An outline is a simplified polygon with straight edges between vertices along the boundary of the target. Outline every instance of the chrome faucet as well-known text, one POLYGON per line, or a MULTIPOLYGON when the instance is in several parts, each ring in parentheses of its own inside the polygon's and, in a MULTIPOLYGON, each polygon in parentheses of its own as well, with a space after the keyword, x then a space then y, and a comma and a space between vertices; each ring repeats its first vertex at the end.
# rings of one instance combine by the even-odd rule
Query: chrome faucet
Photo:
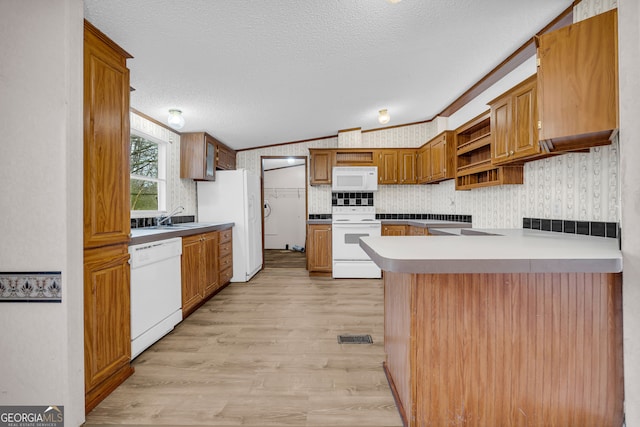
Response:
POLYGON ((171 223, 170 219, 174 216, 184 211, 184 207, 182 206, 177 206, 176 208, 172 210, 169 214, 165 215, 161 215, 157 220, 157 225, 161 225, 167 221, 169 221, 167 225, 171 225, 171 223))

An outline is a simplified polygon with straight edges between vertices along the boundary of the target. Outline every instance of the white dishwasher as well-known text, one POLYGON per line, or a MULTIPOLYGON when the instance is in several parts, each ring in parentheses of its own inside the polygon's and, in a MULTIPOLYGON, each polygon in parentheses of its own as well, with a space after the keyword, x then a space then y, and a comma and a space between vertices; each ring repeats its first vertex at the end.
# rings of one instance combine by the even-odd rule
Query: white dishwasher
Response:
POLYGON ((173 329, 175 325, 182 320, 181 299, 181 268, 182 238, 172 238, 164 240, 129 246, 131 273, 131 357, 134 358, 173 329))

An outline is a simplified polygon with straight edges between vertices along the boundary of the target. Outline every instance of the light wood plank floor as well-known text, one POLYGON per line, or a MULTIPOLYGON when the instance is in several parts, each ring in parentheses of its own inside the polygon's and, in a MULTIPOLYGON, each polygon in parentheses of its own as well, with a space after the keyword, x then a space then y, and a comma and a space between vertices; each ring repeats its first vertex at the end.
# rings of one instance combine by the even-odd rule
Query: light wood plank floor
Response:
POLYGON ((383 371, 383 289, 380 279, 336 280, 328 278, 310 278, 304 269, 266 268, 247 284, 231 284, 178 326, 175 330, 142 354, 133 363, 136 372, 87 416, 87 426, 112 424, 143 425, 257 426, 402 426, 401 421, 383 371), (337 334, 371 334, 375 344, 337 344, 337 334))

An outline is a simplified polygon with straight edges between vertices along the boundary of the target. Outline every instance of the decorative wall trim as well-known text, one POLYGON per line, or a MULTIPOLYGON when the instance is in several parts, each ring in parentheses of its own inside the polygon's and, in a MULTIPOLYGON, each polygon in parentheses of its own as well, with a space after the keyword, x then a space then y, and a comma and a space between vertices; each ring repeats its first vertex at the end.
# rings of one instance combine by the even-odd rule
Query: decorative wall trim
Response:
POLYGON ((0 302, 62 302, 62 287, 61 272, 8 272, 6 273, 0 273, 0 302))

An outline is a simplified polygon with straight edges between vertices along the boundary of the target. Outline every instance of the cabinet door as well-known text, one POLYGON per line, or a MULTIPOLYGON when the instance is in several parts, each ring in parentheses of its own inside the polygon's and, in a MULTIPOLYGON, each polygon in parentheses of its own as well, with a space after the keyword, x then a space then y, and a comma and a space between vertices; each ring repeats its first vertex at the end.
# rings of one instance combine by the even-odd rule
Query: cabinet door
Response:
POLYGON ((180 137, 180 178, 198 180, 215 180, 216 156, 216 146, 218 142, 215 138, 203 132, 197 132, 195 133, 183 133, 180 137))
POLYGON ((403 225, 383 225, 381 230, 381 234, 384 236, 405 236, 407 233, 407 226, 403 225))
POLYGON ((428 230, 425 228, 414 226, 409 226, 409 233, 407 233, 411 236, 423 236, 428 235, 428 230))
POLYGON ((216 168, 223 170, 236 170, 236 155, 235 151, 225 146, 220 143, 216 143, 216 168))
POLYGON ((129 71, 126 67, 126 56, 105 45, 103 41, 90 31, 85 31, 84 56, 84 248, 90 248, 128 242, 130 231, 129 178, 129 140, 130 136, 129 117, 129 71))
POLYGON ((129 257, 127 245, 116 245, 105 248, 84 250, 84 322, 85 388, 87 392, 109 378, 119 370, 128 369, 131 355, 130 318, 130 268, 128 262, 129 257))
POLYGON ((533 156, 540 153, 540 147, 538 141, 538 134, 537 123, 538 119, 537 98, 537 87, 536 80, 532 78, 514 92, 512 100, 512 109, 511 128, 513 157, 520 159, 533 156))
POLYGON ((536 75, 529 78, 494 100, 490 102, 491 110, 491 151, 493 164, 505 164, 515 162, 521 163, 526 160, 540 157, 540 150, 538 142, 537 117, 536 75))
POLYGON ((332 177, 333 157, 333 151, 311 151, 310 166, 310 184, 314 185, 331 184, 332 177))
POLYGON ((511 126, 511 112, 512 108, 511 101, 511 96, 505 96, 491 104, 491 132, 492 162, 497 163, 508 161, 510 156, 514 154, 510 144, 511 126))
POLYGON ((417 180, 416 171, 416 150, 399 150, 398 164, 399 184, 416 184, 417 180))
POLYGON ((183 237, 182 241, 183 245, 181 269, 182 281, 182 302, 183 318, 186 318, 202 300, 204 296, 204 292, 202 266, 202 252, 201 235, 183 237))
POLYGON ((537 76, 538 90, 538 105, 541 124, 540 141, 550 141, 559 149, 576 149, 610 142, 609 138, 618 127, 618 97, 617 12, 615 9, 540 36, 538 50, 539 64, 537 76))
POLYGON ((443 137, 430 142, 431 175, 430 181, 440 180, 445 177, 446 172, 445 153, 445 145, 446 141, 443 137))
POLYGON ((432 172, 431 169, 431 148, 430 143, 421 149, 421 162, 422 178, 419 183, 426 183, 431 181, 432 172))
POLYGON ((379 184, 398 184, 398 171, 397 164, 398 154, 396 150, 381 150, 378 157, 379 158, 378 167, 378 178, 379 184))
POLYGON ((219 283, 218 248, 219 243, 218 232, 211 232, 203 235, 202 244, 202 251, 204 288, 203 293, 205 298, 209 296, 218 289, 219 283))
POLYGON ((216 146, 215 141, 207 135, 205 137, 205 164, 203 165, 204 171, 204 179, 209 180, 215 180, 215 160, 216 146))
POLYGON ((317 225, 308 225, 308 239, 307 258, 308 270, 311 272, 332 272, 332 232, 331 225, 317 224, 317 225))

